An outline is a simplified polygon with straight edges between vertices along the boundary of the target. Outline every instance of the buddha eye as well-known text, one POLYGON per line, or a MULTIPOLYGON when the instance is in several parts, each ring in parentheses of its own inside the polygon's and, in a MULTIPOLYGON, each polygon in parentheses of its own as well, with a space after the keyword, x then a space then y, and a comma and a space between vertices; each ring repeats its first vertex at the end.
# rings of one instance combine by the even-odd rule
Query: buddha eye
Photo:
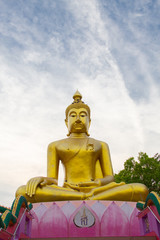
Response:
POLYGON ((80 117, 86 117, 88 115, 86 113, 82 113, 81 112, 80 117))
POLYGON ((77 114, 75 113, 77 112, 72 111, 71 113, 70 111, 69 117, 71 118, 75 118, 77 114))

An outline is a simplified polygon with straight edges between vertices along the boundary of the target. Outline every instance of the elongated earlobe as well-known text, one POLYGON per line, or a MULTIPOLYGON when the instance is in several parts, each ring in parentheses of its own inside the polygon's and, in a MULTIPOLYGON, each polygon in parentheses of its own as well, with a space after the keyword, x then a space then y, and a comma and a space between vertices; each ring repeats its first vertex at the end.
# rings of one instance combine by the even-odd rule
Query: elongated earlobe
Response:
POLYGON ((67 135, 69 137, 71 133, 70 131, 67 135))
POLYGON ((89 131, 86 131, 86 135, 89 136, 91 135, 87 132, 89 131))
POLYGON ((69 120, 65 119, 65 123, 68 129, 68 121, 69 120))
MULTIPOLYGON (((65 119, 65 123, 68 129, 68 119, 65 119)), ((70 136, 71 132, 69 131, 67 135, 68 136, 70 136)))

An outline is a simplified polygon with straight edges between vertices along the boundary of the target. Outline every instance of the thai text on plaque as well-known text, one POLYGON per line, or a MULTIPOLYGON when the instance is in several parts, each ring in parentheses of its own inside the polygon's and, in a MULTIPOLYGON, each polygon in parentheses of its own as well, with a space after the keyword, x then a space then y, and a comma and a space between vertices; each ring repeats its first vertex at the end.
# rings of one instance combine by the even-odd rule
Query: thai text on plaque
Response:
POLYGON ((93 214, 91 212, 87 207, 83 206, 77 213, 74 218, 73 220, 75 225, 78 227, 82 228, 89 227, 93 226, 95 223, 95 218, 93 214))

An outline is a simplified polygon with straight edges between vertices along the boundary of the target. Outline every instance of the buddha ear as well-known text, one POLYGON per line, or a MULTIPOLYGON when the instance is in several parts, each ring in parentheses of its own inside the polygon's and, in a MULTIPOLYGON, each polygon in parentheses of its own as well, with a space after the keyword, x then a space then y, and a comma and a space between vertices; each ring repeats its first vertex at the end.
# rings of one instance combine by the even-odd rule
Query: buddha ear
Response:
POLYGON ((91 118, 89 121, 89 128, 91 124, 91 118))
POLYGON ((65 119, 65 123, 68 129, 68 121, 69 120, 65 119))

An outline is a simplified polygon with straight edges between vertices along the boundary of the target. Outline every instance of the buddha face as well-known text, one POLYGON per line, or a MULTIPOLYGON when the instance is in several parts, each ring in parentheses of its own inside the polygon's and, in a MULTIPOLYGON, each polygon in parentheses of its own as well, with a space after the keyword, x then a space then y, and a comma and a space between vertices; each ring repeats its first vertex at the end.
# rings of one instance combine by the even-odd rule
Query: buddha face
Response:
POLYGON ((68 112, 68 116, 66 120, 65 120, 68 130, 69 130, 69 134, 72 133, 84 133, 88 134, 88 130, 90 125, 90 122, 89 115, 86 109, 85 108, 81 108, 77 109, 75 108, 73 108, 68 112))

